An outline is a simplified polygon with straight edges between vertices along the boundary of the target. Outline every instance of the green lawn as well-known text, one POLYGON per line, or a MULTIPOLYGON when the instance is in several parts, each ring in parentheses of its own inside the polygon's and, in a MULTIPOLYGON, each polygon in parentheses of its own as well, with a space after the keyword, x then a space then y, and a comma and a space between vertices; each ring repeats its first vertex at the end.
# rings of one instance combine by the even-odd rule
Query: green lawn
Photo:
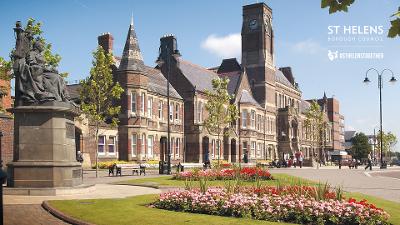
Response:
POLYGON ((248 225, 252 224, 269 225, 288 224, 286 223, 278 223, 263 221, 258 221, 250 219, 224 217, 199 214, 186 213, 170 211, 147 207, 148 204, 156 200, 158 195, 144 195, 140 196, 132 197, 121 199, 108 199, 86 200, 74 200, 50 201, 50 205, 56 208, 64 213, 72 216, 78 219, 100 225, 116 225, 129 224, 152 225, 169 225, 174 224, 179 225, 183 224, 200 225, 248 225))
MULTIPOLYGON (((185 187, 185 181, 172 179, 172 176, 160 176, 162 177, 147 178, 135 179, 124 181, 114 183, 116 184, 139 185, 139 186, 162 187, 185 187)), ((273 174, 274 180, 267 180, 261 181, 262 185, 274 186, 279 183, 283 185, 295 184, 310 185, 316 184, 315 182, 308 180, 289 175, 285 174, 273 174)), ((213 181, 207 181, 208 186, 219 186, 223 187, 227 181, 219 180, 213 181)), ((249 186, 255 184, 255 182, 249 181, 243 183, 243 185, 249 186)), ((192 181, 193 187, 198 187, 199 183, 198 181, 192 181)))
MULTIPOLYGON (((54 207, 68 215, 81 220, 97 224, 105 224, 109 225, 116 224, 155 224, 160 225, 179 224, 214 224, 219 225, 228 224, 232 225, 237 224, 288 224, 286 223, 278 223, 239 218, 234 218, 169 211, 152 208, 146 206, 157 199, 157 195, 143 195, 121 199, 106 199, 50 201, 50 205, 54 207)), ((391 216, 390 221, 391 223, 400 225, 400 204, 375 197, 365 195, 358 193, 345 193, 346 197, 352 197, 360 200, 365 199, 388 212, 391 216)), ((174 187, 184 187, 184 181, 173 180, 170 176, 165 176, 161 177, 136 179, 122 182, 119 183, 134 185, 145 185, 157 187, 163 186, 174 187)), ((283 174, 274 174, 275 180, 263 181, 263 185, 275 185, 279 182, 281 184, 316 184, 313 182, 292 176, 283 174)), ((224 186, 224 181, 210 181, 208 186, 224 186)), ((243 185, 253 185, 255 183, 247 182, 243 185)))

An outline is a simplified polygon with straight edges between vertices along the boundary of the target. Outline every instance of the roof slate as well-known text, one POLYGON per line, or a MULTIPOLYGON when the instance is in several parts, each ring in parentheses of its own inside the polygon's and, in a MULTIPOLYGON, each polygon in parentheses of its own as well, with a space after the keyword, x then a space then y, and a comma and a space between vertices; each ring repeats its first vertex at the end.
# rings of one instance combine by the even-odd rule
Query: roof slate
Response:
POLYGON ((216 78, 218 78, 218 74, 205 68, 198 65, 193 64, 180 58, 179 57, 179 62, 178 64, 180 69, 182 73, 196 89, 198 91, 212 90, 212 80, 216 78))
POLYGON ((248 103, 256 106, 261 108, 261 107, 258 103, 253 97, 247 90, 243 89, 241 93, 241 96, 239 102, 242 103, 248 103))
POLYGON ((276 82, 278 82, 282 84, 291 88, 292 88, 296 89, 292 83, 288 80, 282 72, 283 71, 277 70, 276 69, 275 78, 276 82))
MULTIPOLYGON (((155 69, 147 66, 145 66, 145 74, 149 77, 148 82, 149 80, 148 86, 148 90, 159 94, 165 96, 167 96, 167 80, 163 75, 160 70, 155 69)), ((178 93, 173 87, 170 83, 169 86, 170 92, 170 96, 175 98, 182 99, 182 98, 178 93)))
POLYGON ((142 71, 144 68, 144 64, 143 60, 136 35, 134 28, 133 23, 131 23, 124 48, 122 57, 120 61, 119 70, 131 70, 142 71))

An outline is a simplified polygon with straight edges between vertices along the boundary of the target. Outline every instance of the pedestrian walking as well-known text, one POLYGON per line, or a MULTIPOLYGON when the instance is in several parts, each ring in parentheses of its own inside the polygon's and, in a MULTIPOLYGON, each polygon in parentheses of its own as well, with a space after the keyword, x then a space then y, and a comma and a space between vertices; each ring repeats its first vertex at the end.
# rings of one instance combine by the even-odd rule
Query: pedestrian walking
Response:
POLYGON ((365 170, 368 168, 371 170, 372 170, 372 160, 371 153, 368 154, 367 167, 366 165, 365 170))
POLYGON ((338 163, 339 169, 341 169, 342 164, 341 159, 342 158, 339 158, 338 163))
POLYGON ((301 150, 300 152, 298 160, 299 166, 301 168, 302 168, 303 162, 303 154, 301 150))

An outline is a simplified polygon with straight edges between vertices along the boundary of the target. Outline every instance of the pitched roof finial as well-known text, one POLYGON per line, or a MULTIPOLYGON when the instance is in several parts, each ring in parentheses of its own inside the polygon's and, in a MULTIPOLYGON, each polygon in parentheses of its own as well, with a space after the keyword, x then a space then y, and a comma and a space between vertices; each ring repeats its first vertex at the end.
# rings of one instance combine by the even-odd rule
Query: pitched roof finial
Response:
POLYGON ((130 25, 134 26, 133 25, 133 11, 131 14, 131 21, 130 25))

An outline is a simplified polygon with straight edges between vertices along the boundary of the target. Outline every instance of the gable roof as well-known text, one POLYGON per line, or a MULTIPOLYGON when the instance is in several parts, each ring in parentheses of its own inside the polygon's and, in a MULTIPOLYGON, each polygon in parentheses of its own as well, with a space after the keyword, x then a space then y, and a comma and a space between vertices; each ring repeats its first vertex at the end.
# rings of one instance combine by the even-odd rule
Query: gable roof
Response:
POLYGON ((242 89, 241 94, 239 101, 241 103, 246 103, 254 105, 261 108, 261 107, 258 103, 253 97, 250 92, 244 89, 242 89))
POLYGON ((288 87, 296 89, 294 85, 288 80, 282 72, 281 70, 276 70, 275 74, 275 78, 276 82, 280 83, 288 87))
POLYGON ((305 113, 310 107, 311 104, 307 101, 302 99, 301 98, 300 107, 300 111, 301 113, 305 113))
MULTIPOLYGON (((159 94, 165 96, 167 96, 167 80, 161 72, 160 70, 145 66, 145 70, 144 72, 148 77, 148 90, 159 94)), ((170 96, 179 99, 183 99, 173 87, 170 83, 169 86, 170 96)))
POLYGON ((223 73, 217 74, 222 78, 228 78, 229 80, 229 82, 227 88, 229 94, 231 95, 235 95, 240 82, 241 71, 232 71, 234 72, 223 73))
POLYGON ((204 92, 206 90, 212 90, 212 80, 216 78, 218 78, 218 74, 205 68, 198 65, 193 64, 180 58, 178 60, 178 67, 182 73, 195 88, 197 92, 198 91, 204 92))

